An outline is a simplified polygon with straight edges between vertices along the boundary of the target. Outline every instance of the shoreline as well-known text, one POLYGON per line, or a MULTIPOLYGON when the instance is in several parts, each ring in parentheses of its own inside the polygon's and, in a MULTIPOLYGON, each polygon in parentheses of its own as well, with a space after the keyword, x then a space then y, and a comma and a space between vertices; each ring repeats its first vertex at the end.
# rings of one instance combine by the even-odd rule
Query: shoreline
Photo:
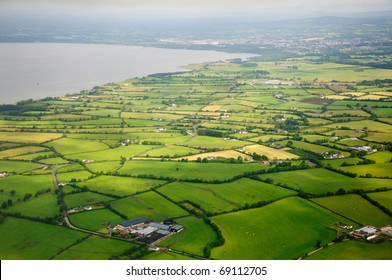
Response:
POLYGON ((137 77, 143 77, 151 74, 187 71, 186 65, 239 58, 244 59, 257 56, 258 54, 230 53, 215 51, 163 48, 123 45, 64 43, 0 43, 0 61, 3 66, 0 72, 0 104, 14 104, 20 101, 30 99, 37 100, 49 97, 58 97, 73 94, 112 82, 118 82, 137 77))

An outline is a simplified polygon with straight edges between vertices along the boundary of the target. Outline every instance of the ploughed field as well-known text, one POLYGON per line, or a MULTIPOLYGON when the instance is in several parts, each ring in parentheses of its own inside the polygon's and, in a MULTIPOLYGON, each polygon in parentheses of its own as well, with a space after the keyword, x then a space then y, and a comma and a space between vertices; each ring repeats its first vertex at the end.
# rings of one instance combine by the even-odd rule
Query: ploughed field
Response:
POLYGON ((238 60, 189 66, 193 72, 157 74, 104 85, 73 95, 0 106, 0 259, 174 259, 392 259, 390 237, 383 235, 370 240, 349 238, 350 231, 365 226, 384 227, 392 224, 392 116, 390 70, 353 65, 313 62, 308 60, 261 62, 255 58, 248 64, 238 60), (160 251, 152 251, 128 236, 111 236, 113 227, 122 222, 142 217, 158 223, 171 218, 184 229, 154 243, 160 251))

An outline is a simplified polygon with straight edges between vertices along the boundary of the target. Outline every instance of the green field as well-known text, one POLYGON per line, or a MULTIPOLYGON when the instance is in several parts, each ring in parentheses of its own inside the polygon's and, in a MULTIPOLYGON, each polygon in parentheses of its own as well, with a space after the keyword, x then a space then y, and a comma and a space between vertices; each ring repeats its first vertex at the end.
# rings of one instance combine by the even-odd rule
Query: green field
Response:
POLYGON ((91 236, 86 239, 62 252, 53 259, 58 260, 107 260, 114 255, 121 255, 124 251, 129 249, 138 247, 136 244, 112 239, 95 236, 91 236))
POLYGON ((186 147, 178 146, 168 146, 166 147, 158 148, 151 150, 148 151, 139 155, 142 157, 147 157, 145 156, 154 157, 171 157, 175 158, 179 157, 194 154, 196 154, 200 151, 195 149, 186 147))
POLYGON ((52 180, 50 175, 38 175, 30 176, 14 175, 16 176, 11 176, 3 178, 0 178, 0 189, 4 190, 0 194, 0 201, 6 201, 7 199, 11 199, 15 202, 18 199, 23 200, 26 193, 33 195, 40 190, 44 190, 48 188, 53 189, 53 185, 52 180), (9 194, 12 190, 16 191, 14 195, 9 194))
POLYGON ((134 176, 143 175, 151 175, 158 178, 164 178, 189 179, 200 179, 204 181, 226 180, 245 173, 264 169, 268 168, 268 166, 257 164, 235 164, 213 163, 180 162, 168 161, 163 162, 159 161, 133 160, 131 161, 127 161, 124 166, 118 171, 122 174, 126 174, 134 176))
POLYGON ((226 214, 213 217, 212 221, 220 228, 225 239, 225 244, 212 250, 212 257, 219 259, 295 259, 315 249, 315 244, 318 239, 323 244, 328 243, 336 237, 336 233, 326 228, 330 224, 340 221, 350 223, 345 219, 336 215, 331 212, 300 198, 287 198, 260 208, 226 214), (262 250, 257 250, 254 248, 262 248, 262 250))
POLYGON ((289 190, 246 178, 244 178, 233 182, 221 184, 203 184, 180 182, 176 182, 168 184, 157 190, 177 202, 190 201, 198 205, 207 212, 216 213, 228 211, 260 202, 269 202, 286 196, 295 195, 294 191, 289 190))
POLYGON ((77 231, 65 229, 66 228, 26 220, 9 217, 0 225, 0 238, 1 242, 0 251, 0 257, 3 261, 4 259, 13 260, 43 260, 51 258, 63 249, 73 244, 78 240, 86 236, 86 234, 77 231))
POLYGON ((57 176, 59 182, 69 182, 72 180, 79 180, 83 181, 87 179, 93 175, 89 172, 84 170, 81 171, 67 172, 62 173, 58 173, 57 176))
POLYGON ((353 241, 347 241, 334 244, 333 245, 307 257, 306 259, 311 260, 392 260, 392 242, 387 241, 379 244, 373 244, 358 240, 353 241))
POLYGON ((150 220, 155 221, 161 221, 166 218, 170 218, 181 217, 189 214, 184 210, 178 206, 159 195, 153 192, 145 193, 129 197, 112 202, 110 204, 114 209, 125 215, 130 219, 136 219, 134 218, 144 217, 150 220))
POLYGON ((88 140, 75 139, 67 138, 63 138, 47 143, 46 145, 50 147, 52 147, 59 153, 63 155, 77 154, 78 153, 88 152, 101 150, 108 149, 108 146, 102 143, 88 140))
POLYGON ((64 201, 68 209, 70 209, 76 207, 87 205, 93 205, 101 202, 105 202, 113 199, 113 198, 103 195, 90 192, 82 192, 80 193, 72 194, 65 196, 64 201))
POLYGON ((380 192, 370 193, 366 194, 373 200, 376 201, 391 211, 392 211, 392 191, 388 191, 386 192, 380 192))
POLYGON ((131 145, 127 146, 123 146, 112 149, 108 149, 94 152, 87 152, 69 155, 68 154, 67 158, 81 160, 87 160, 104 161, 111 160, 109 161, 119 160, 122 158, 127 158, 140 155, 151 150, 155 149, 160 146, 152 145, 131 145))
POLYGON ((391 224, 392 222, 392 218, 370 203, 358 195, 352 194, 348 194, 350 195, 327 197, 311 199, 316 203, 331 210, 332 211, 350 219, 360 224, 365 225, 370 225, 380 227, 391 224))
POLYGON ((166 239, 158 244, 160 246, 171 248, 189 253, 198 255, 202 257, 204 247, 209 243, 216 240, 216 234, 213 229, 202 220, 203 219, 192 217, 187 217, 185 218, 177 219, 176 222, 184 227, 182 231, 176 234, 171 237, 166 239))
POLYGON ((223 149, 227 149, 238 148, 246 145, 250 143, 248 142, 234 139, 226 140, 222 138, 203 136, 198 136, 193 138, 186 142, 183 142, 182 145, 183 145, 194 148, 216 149, 222 150, 223 149))
POLYGON ((135 193, 145 191, 165 183, 167 181, 158 180, 146 179, 126 177, 112 176, 100 176, 93 179, 78 184, 81 186, 87 186, 91 190, 97 191, 103 193, 115 195, 122 196, 130 195, 135 193))
POLYGON ((15 213, 19 213, 25 216, 31 217, 48 218, 57 216, 60 214, 59 207, 57 204, 57 200, 56 196, 52 193, 46 194, 30 200, 16 204, 6 209, 6 212, 15 213))
POLYGON ((373 190, 379 188, 390 188, 391 184, 390 180, 381 179, 353 178, 320 168, 292 171, 275 173, 259 175, 258 177, 263 180, 269 178, 273 180, 274 184, 280 184, 289 186, 291 188, 314 194, 324 194, 330 192, 335 192, 342 188, 347 191, 360 189, 365 190, 373 190))
MULTIPOLYGON (((203 39, 189 33, 182 42, 150 41, 146 45, 207 48, 226 50, 230 52, 252 52, 260 55, 247 59, 235 59, 185 65, 190 71, 155 74, 97 86, 61 97, 30 100, 0 105, 0 258, 5 259, 19 259, 98 260, 136 258, 148 260, 228 259, 304 259, 310 253, 309 259, 391 259, 391 242, 379 237, 369 243, 350 241, 330 244, 328 248, 313 252, 349 231, 338 228, 336 222, 343 222, 358 228, 364 225, 383 226, 391 224, 392 198, 392 69, 392 55, 386 51, 388 22, 383 23, 382 19, 355 25, 349 22, 307 26, 312 20, 271 32, 268 24, 264 29, 225 31, 203 39), (170 218, 184 227, 183 231, 156 242, 161 251, 153 252, 131 242, 116 227, 112 232, 116 238, 101 238, 109 233, 108 226, 141 217, 158 223, 170 218), (354 148, 362 146, 373 147, 369 155, 354 148), (211 44, 212 38, 219 39, 219 45, 211 44), (207 45, 196 43, 199 39, 206 40, 207 45), (69 219, 72 228, 66 228, 69 219)), ((25 29, 14 34, 24 37, 25 29)), ((79 38, 76 32, 71 37, 79 38)))
POLYGON ((164 251, 161 251, 157 252, 153 252, 147 255, 142 258, 144 260, 194 260, 196 259, 189 256, 186 256, 182 255, 172 252, 164 251))
POLYGON ((40 164, 28 162, 20 161, 14 161, 0 160, 0 172, 10 172, 23 173, 27 171, 34 170, 39 168, 43 165, 40 164))
POLYGON ((46 148, 34 146, 26 146, 22 147, 0 151, 0 158, 7 158, 25 154, 34 153, 46 150, 46 148))
POLYGON ((107 233, 109 232, 107 228, 109 225, 114 226, 124 220, 119 216, 107 209, 100 209, 98 210, 84 211, 84 212, 73 214, 69 216, 70 222, 74 225, 81 228, 93 231, 98 231, 102 233, 107 233))

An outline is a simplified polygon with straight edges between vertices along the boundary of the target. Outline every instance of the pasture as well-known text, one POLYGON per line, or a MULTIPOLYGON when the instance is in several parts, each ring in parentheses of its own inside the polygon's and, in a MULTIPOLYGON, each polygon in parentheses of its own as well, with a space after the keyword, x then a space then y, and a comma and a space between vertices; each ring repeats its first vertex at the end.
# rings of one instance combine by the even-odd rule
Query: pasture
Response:
POLYGON ((160 179, 163 178, 170 178, 190 180, 199 179, 207 182, 216 181, 220 181, 230 179, 236 176, 241 175, 247 172, 255 171, 269 168, 268 166, 262 165, 256 163, 240 164, 212 163, 183 162, 165 161, 152 161, 132 160, 126 162, 123 167, 119 169, 120 173, 134 176, 143 175, 150 175, 160 179))
POLYGON ((66 182, 82 180, 81 181, 88 179, 88 178, 93 175, 89 172, 84 170, 79 171, 58 173, 57 178, 59 182, 66 182))
POLYGON ((263 180, 269 178, 273 180, 274 184, 278 184, 286 185, 294 189, 299 190, 313 194, 325 194, 329 192, 335 192, 342 188, 347 191, 363 189, 361 190, 373 190, 379 188, 390 187, 390 181, 383 179, 351 178, 322 168, 317 168, 315 169, 299 170, 259 175, 258 177, 263 180))
POLYGON ((201 219, 190 216, 185 218, 177 219, 176 222, 184 227, 182 231, 164 240, 157 245, 161 246, 171 248, 189 253, 194 254, 201 256, 203 255, 203 249, 207 244, 216 240, 216 234, 214 230, 201 219))
POLYGON ((61 139, 46 143, 46 145, 53 148, 59 153, 63 155, 68 155, 86 152, 89 152, 103 150, 108 149, 108 146, 102 143, 94 141, 88 140, 77 139, 67 138, 61 138, 61 139))
POLYGON ((336 233, 326 228, 330 224, 340 221, 350 224, 348 221, 306 200, 299 198, 286 198, 263 207, 216 216, 211 220, 220 228, 225 239, 224 245, 212 249, 212 257, 218 259, 295 259, 315 249, 316 242, 319 241, 323 244, 328 243, 336 237, 336 233), (262 250, 257 250, 254 248, 262 248, 262 250))
POLYGON ((40 168, 43 165, 39 164, 30 162, 20 161, 16 161, 0 160, 0 172, 6 172, 11 173, 13 172, 18 173, 22 173, 40 168))
POLYGON ((233 182, 221 184, 204 184, 180 182, 176 182, 168 184, 158 189, 158 191, 177 202, 190 201, 198 205, 204 210, 208 212, 215 213, 229 211, 260 202, 269 202, 286 196, 295 195, 296 192, 257 181, 246 178, 243 178, 233 182))
POLYGON ((167 200, 158 194, 154 192, 147 192, 140 194, 125 198, 111 202, 110 205, 116 210, 125 215, 130 219, 136 219, 134 218, 144 217, 150 220, 155 221, 161 221, 166 218, 170 218, 181 217, 189 214, 184 210, 175 204, 167 200))
POLYGON ((107 209, 100 209, 96 210, 86 211, 70 215, 69 218, 71 223, 76 226, 85 229, 93 231, 97 231, 103 233, 109 233, 107 226, 114 226, 119 223, 125 221, 121 217, 115 214, 107 209))
POLYGON ((78 240, 86 236, 86 234, 77 231, 66 229, 63 227, 55 226, 27 220, 7 217, 0 227, 0 238, 1 242, 0 251, 0 258, 3 260, 46 260, 57 254, 59 252, 64 248, 74 244, 78 240))
POLYGON ((113 198, 99 194, 94 193, 90 192, 80 192, 82 193, 70 194, 65 196, 64 201, 68 209, 69 209, 86 205, 93 205, 98 203, 105 202, 111 200, 113 200, 113 198))
POLYGON ((332 211, 350 219, 360 224, 365 225, 372 225, 377 227, 381 227, 392 223, 392 218, 370 203, 358 195, 354 194, 349 194, 349 195, 326 197, 311 199, 316 203, 331 210, 332 211))
POLYGON ((55 194, 51 193, 45 194, 32 199, 25 202, 18 203, 6 209, 6 212, 15 213, 19 213, 25 216, 32 217, 38 217, 42 219, 47 218, 54 217, 60 215, 59 207, 57 203, 57 199, 55 194))
POLYGON ((122 196, 130 195, 135 193, 145 191, 158 186, 165 183, 167 181, 147 179, 127 177, 111 176, 105 176, 103 175, 90 180, 84 181, 83 183, 79 183, 79 186, 87 186, 91 190, 97 191, 103 193, 115 195, 122 196))
POLYGON ((216 149, 220 150, 225 149, 231 149, 241 147, 246 145, 250 143, 241 140, 231 139, 225 140, 222 138, 213 137, 205 136, 198 136, 193 138, 186 142, 184 142, 181 144, 193 148, 216 149))
POLYGON ((352 241, 347 241, 334 244, 307 257, 306 260, 392 260, 392 242, 387 242, 379 243, 375 244, 366 242, 359 240, 354 240, 352 241))
POLYGON ((121 255, 126 250, 133 248, 137 248, 138 245, 129 242, 95 236, 92 235, 86 239, 79 243, 69 248, 62 252, 53 259, 58 260, 107 260, 114 255, 121 255))
POLYGON ((26 193, 29 194, 34 195, 37 191, 42 190, 49 188, 54 189, 53 185, 52 180, 50 175, 38 175, 30 176, 17 175, 13 176, 9 176, 4 178, 0 178, 0 188, 4 191, 0 193, 0 201, 5 201, 9 199, 13 200, 14 202, 18 199, 23 200, 26 193), (15 190, 15 194, 9 193, 13 190, 15 190))
POLYGON ((214 159, 222 157, 223 158, 229 159, 231 158, 238 159, 238 157, 242 157, 245 160, 250 160, 251 158, 250 156, 236 151, 234 150, 226 150, 222 151, 206 153, 203 153, 185 157, 182 158, 187 159, 190 161, 195 161, 199 158, 203 159, 205 158, 210 159, 214 159))
POLYGON ((13 157, 17 156, 31 153, 35 153, 46 150, 46 148, 35 146, 25 146, 21 147, 0 151, 0 157, 1 159, 13 157))
POLYGON ((381 205, 392 211, 392 191, 388 191, 386 192, 379 192, 369 193, 367 194, 372 200, 377 201, 381 205))

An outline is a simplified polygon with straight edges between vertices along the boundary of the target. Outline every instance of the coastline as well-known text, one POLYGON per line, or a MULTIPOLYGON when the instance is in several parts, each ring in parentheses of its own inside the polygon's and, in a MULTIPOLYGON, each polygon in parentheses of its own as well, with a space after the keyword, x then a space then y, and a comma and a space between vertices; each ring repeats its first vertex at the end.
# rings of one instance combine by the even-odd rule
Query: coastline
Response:
POLYGON ((214 51, 198 51, 186 49, 175 49, 135 46, 99 44, 29 43, 0 43, 0 89, 0 104, 9 104, 28 99, 41 99, 47 97, 57 97, 75 93, 111 82, 120 82, 131 78, 147 76, 151 74, 184 71, 187 65, 196 63, 211 62, 236 58, 247 58, 257 56, 256 54, 229 53, 214 51))

